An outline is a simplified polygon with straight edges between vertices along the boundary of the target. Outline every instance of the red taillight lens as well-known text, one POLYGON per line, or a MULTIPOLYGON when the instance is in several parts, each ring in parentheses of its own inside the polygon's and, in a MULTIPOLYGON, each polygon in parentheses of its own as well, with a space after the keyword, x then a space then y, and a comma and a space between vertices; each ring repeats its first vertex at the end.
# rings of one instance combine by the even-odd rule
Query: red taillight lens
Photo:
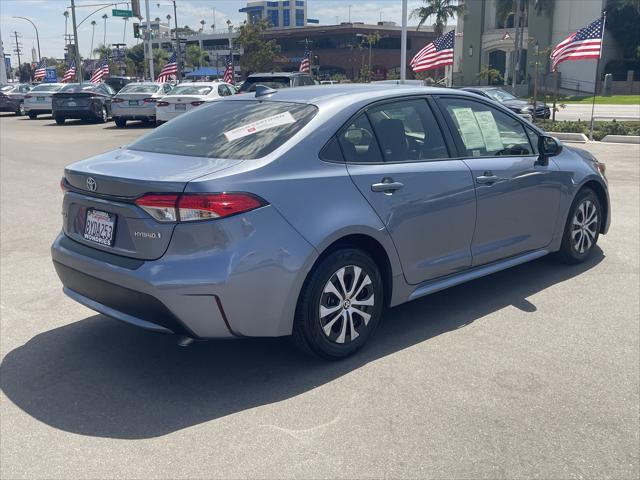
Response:
POLYGON ((157 101, 157 99, 153 98, 146 98, 142 101, 145 103, 156 103, 157 101))
POLYGON ((123 103, 124 101, 123 99, 119 98, 113 98, 112 101, 112 103, 123 103))
POLYGON ((206 102, 202 101, 194 101, 190 103, 192 104, 190 105, 194 106, 198 106, 203 104, 204 103, 206 102))
POLYGON ((222 218, 253 210, 267 204, 263 199, 246 193, 218 193, 214 194, 185 194, 181 195, 171 194, 147 194, 135 201, 136 205, 141 207, 155 219, 161 222, 172 222, 179 221, 184 222, 222 218))
POLYGON ((65 177, 62 177, 60 181, 60 187, 63 192, 64 193, 68 191, 69 191, 69 187, 67 186, 65 177))
POLYGON ((605 163, 599 162, 597 164, 598 171, 599 170, 602 175, 605 175, 606 167, 605 163))
POLYGON ((28 99, 33 98, 32 95, 25 95, 25 99, 28 99))
POLYGON ((157 103, 156 101, 156 106, 159 107, 164 107, 169 106, 169 102, 163 101, 158 101, 157 103))

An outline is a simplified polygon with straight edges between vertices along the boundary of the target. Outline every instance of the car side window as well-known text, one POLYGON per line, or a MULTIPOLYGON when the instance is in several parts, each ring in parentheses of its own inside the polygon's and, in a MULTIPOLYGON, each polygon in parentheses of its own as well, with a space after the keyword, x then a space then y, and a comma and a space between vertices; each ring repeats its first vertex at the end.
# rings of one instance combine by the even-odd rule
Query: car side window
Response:
POLYGON ((475 157, 516 156, 526 156, 534 154, 529 138, 521 122, 500 110, 482 103, 466 99, 441 97, 440 102, 445 108, 445 114, 449 117, 454 128, 454 137, 457 133, 458 144, 462 147, 464 156, 475 157))
POLYGON ((165 84, 164 83, 163 88, 164 93, 169 93, 171 89, 171 85, 169 84, 165 84))
POLYGON ((381 153, 371 125, 366 115, 362 114, 337 136, 345 161, 352 163, 378 163, 383 161, 381 153))
POLYGON ((367 113, 379 141, 385 161, 390 162, 429 160, 450 157, 439 126, 425 99, 417 99, 387 103, 370 108, 367 113))
POLYGON ((540 135, 532 129, 528 127, 525 128, 525 129, 528 136, 534 153, 537 154, 539 153, 538 146, 539 139, 540 135))

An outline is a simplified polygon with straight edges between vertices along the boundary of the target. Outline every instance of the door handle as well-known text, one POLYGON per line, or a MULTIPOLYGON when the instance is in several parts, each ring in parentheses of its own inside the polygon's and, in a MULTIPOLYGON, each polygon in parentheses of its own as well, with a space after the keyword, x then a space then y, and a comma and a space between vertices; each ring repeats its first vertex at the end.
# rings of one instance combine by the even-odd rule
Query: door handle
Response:
POLYGON ((481 175, 475 178, 478 184, 491 185, 499 181, 504 180, 504 179, 495 175, 494 175, 492 171, 486 171, 481 175))
POLYGON ((400 182, 396 182, 389 178, 385 178, 382 182, 373 184, 371 186, 371 190, 374 192, 382 192, 387 195, 391 195, 395 191, 400 189, 405 185, 400 182))

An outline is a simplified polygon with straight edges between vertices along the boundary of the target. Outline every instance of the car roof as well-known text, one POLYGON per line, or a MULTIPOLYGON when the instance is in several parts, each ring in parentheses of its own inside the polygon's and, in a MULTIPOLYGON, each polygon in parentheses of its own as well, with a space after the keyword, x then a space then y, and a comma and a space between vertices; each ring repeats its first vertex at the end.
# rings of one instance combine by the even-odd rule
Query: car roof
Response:
MULTIPOLYGON (((318 106, 331 104, 337 102, 346 102, 350 104, 362 101, 375 101, 398 97, 405 95, 434 94, 455 94, 472 96, 473 94, 448 88, 405 85, 375 84, 333 84, 331 85, 318 85, 279 89, 275 93, 258 98, 262 100, 313 104, 318 106)), ((235 96, 226 97, 225 101, 242 101, 251 100, 256 97, 253 92, 235 96)))
POLYGON ((306 73, 296 72, 265 72, 263 73, 256 73, 250 74, 247 78, 247 80, 256 77, 283 77, 306 76, 310 75, 306 73))
POLYGON ((479 90, 488 90, 501 89, 501 87, 497 86, 464 86, 466 87, 461 87, 462 90, 472 89, 479 90))

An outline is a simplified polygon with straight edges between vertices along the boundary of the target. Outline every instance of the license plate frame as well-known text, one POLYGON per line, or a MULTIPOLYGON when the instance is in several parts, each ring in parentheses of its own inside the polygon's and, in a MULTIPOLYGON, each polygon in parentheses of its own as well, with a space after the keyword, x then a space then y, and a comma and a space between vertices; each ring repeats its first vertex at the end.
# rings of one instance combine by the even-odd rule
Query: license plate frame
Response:
POLYGON ((139 101, 137 100, 128 100, 128 105, 131 106, 139 106, 139 101))
POLYGON ((175 104, 175 111, 186 111, 187 107, 187 105, 183 103, 181 104, 175 104))
POLYGON ((45 101, 45 97, 43 96, 37 96, 36 99, 36 101, 40 102, 44 102, 45 101))
POLYGON ((118 215, 93 208, 86 209, 84 229, 82 237, 90 242, 98 245, 112 247, 115 241, 115 235, 118 215))

